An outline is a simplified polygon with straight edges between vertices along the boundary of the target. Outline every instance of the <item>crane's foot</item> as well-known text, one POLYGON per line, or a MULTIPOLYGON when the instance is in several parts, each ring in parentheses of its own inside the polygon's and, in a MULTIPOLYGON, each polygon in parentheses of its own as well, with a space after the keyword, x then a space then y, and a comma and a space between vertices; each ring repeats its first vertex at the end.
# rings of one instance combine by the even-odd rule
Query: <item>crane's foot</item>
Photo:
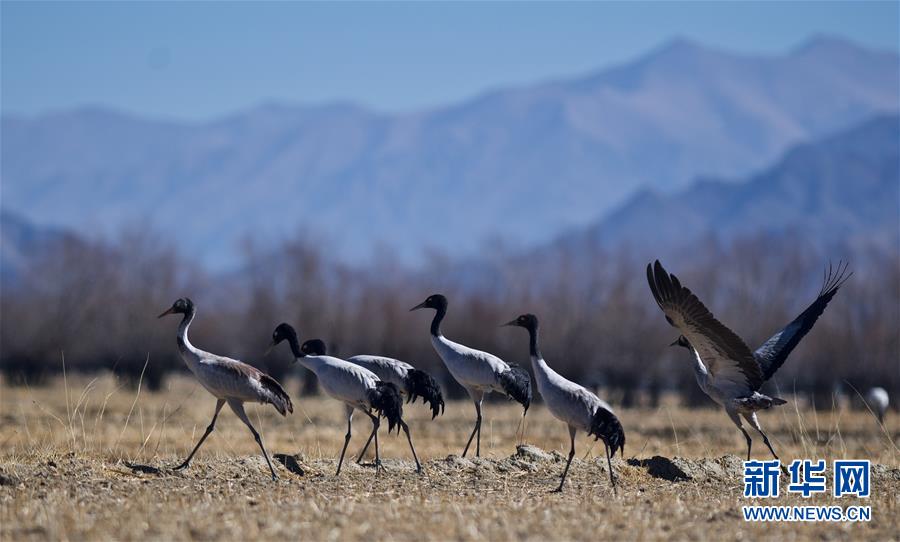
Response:
POLYGON ((380 459, 373 460, 375 461, 360 464, 360 466, 365 467, 370 467, 375 469, 376 473, 386 470, 382 463, 380 459))
POLYGON ((189 462, 183 462, 177 466, 173 467, 172 471, 173 470, 177 471, 185 469, 188 467, 189 467, 189 462))

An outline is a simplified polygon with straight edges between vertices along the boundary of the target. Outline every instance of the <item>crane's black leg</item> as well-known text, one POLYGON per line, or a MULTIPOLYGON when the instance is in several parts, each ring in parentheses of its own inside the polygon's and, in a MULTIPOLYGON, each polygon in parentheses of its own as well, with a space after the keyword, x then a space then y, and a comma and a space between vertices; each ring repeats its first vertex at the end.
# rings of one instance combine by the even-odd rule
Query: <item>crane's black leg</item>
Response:
POLYGON ((470 436, 463 452, 462 457, 465 457, 473 439, 478 433, 478 439, 476 451, 476 457, 480 457, 480 430, 482 419, 482 411, 481 400, 475 401, 475 405, 477 416, 474 428, 470 436))
POLYGON ((747 461, 749 461, 751 456, 752 440, 748 433, 746 431, 743 427, 739 427, 746 439, 748 449, 747 452, 747 461))
POLYGON ((774 451, 772 447, 766 434, 764 433, 755 417, 755 413, 754 416, 747 418, 753 426, 760 434, 763 438, 766 445, 772 454, 775 459, 780 459, 774 451))
POLYGON ((351 438, 351 434, 353 409, 348 407, 348 421, 347 432, 345 436, 345 441, 343 445, 336 473, 337 477, 340 473, 341 469, 347 447, 351 438))
POLYGON ((572 461, 575 454, 575 441, 574 441, 577 429, 572 426, 569 426, 570 437, 571 441, 571 446, 567 462, 562 475, 559 486, 553 492, 562 492, 563 486, 569 469, 572 461))
POLYGON ((774 450, 769 441, 766 434, 761 430, 759 430, 760 434, 763 436, 764 442, 772 454, 774 458, 779 460, 780 462, 780 459, 774 451, 774 450))
MULTIPOLYGON (((773 449, 767 436, 763 431, 760 426, 755 411, 749 415, 744 415, 745 419, 758 431, 763 438, 766 445, 775 459, 780 461, 780 459, 773 449)), ((785 465, 781 463, 781 471, 787 475, 787 470, 785 465)))
POLYGON ((214 415, 210 423, 207 427, 204 434, 186 459, 179 465, 173 468, 175 470, 180 470, 188 467, 193 457, 208 436, 214 429, 218 414, 225 403, 225 400, 218 399, 216 405, 214 415))
POLYGON ((378 430, 380 426, 380 421, 378 416, 367 412, 367 414, 372 421, 373 425, 373 430, 372 435, 374 436, 375 450, 375 459, 374 464, 376 471, 380 468, 382 468, 382 464, 380 460, 380 455, 378 437, 378 430))
POLYGON ((400 425, 406 435, 414 458, 416 465, 416 472, 421 474, 422 470, 416 451, 412 442, 408 426, 405 422, 401 420, 400 425))
POLYGON ((360 464, 371 442, 375 436, 379 425, 376 421, 373 421, 373 430, 366 442, 365 446, 360 453, 357 459, 357 464, 360 464))
POLYGON ((604 440, 604 445, 605 447, 608 465, 610 480, 612 486, 614 491, 614 494, 617 495, 617 488, 614 475, 613 474, 613 470, 611 464, 611 457, 610 450, 608 445, 604 440))
POLYGON ((247 425, 260 448, 268 466, 273 480, 277 479, 276 474, 266 451, 260 436, 251 423, 244 410, 243 405, 240 401, 234 400, 228 400, 228 404, 238 417, 247 425))
POLYGON ((527 426, 526 415, 527 411, 523 411, 523 415, 520 422, 521 424, 521 433, 520 444, 526 444, 526 432, 527 426))
POLYGON ((479 415, 478 422, 478 428, 476 440, 476 457, 480 457, 480 440, 482 423, 482 419, 479 415))
POLYGON ((375 458, 375 463, 376 471, 380 468, 382 468, 382 464, 380 458, 380 454, 378 438, 378 427, 380 426, 380 422, 377 415, 372 415, 373 424, 375 425, 374 434, 375 458))
MULTIPOLYGON (((737 413, 730 410, 726 410, 730 418, 737 427, 738 427, 745 437, 747 444, 747 459, 749 462, 751 453, 752 443, 752 439, 743 427, 741 420, 737 413)), ((750 422, 750 418, 745 415, 745 418, 750 422)), ((751 420, 751 424, 753 423, 751 420)))

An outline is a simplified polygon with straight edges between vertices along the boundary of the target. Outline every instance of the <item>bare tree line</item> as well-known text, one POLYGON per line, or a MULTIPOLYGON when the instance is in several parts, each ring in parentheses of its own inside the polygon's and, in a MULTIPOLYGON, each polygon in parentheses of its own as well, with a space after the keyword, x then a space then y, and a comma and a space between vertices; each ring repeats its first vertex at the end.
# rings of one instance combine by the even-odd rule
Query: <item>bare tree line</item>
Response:
MULTIPOLYGON (((35 256, 20 284, 3 292, 0 325, 0 364, 8 382, 40 383, 44 377, 60 372, 64 355, 67 371, 110 371, 135 381, 142 374, 150 388, 159 388, 170 371, 184 369, 175 349, 173 323, 155 319, 177 297, 190 296, 199 308, 191 336, 199 347, 231 355, 270 371, 277 379, 298 373, 309 391, 315 380, 292 366, 286 350, 262 357, 274 326, 283 320, 295 325, 303 338, 322 337, 337 354, 378 353, 406 360, 439 374, 450 396, 460 393, 430 347, 427 316, 407 310, 433 292, 446 293, 451 304, 443 330, 448 336, 528 367, 526 336, 498 325, 524 312, 535 312, 541 318, 543 352, 564 375, 588 385, 603 386, 618 403, 655 402, 664 390, 681 390, 689 404, 706 401, 696 386, 686 351, 667 347, 678 333, 666 324, 647 288, 644 272, 647 259, 623 250, 610 252, 588 244, 558 250, 548 257, 515 256, 494 248, 477 264, 467 265, 434 255, 421 270, 411 271, 396 263, 390 252, 361 268, 332 262, 318 246, 302 236, 286 241, 274 253, 246 244, 243 270, 224 276, 211 276, 185 260, 167 243, 144 228, 132 228, 113 240, 69 243, 53 252, 35 256)), ((855 252, 854 275, 776 377, 781 393, 806 392, 830 407, 830 394, 843 380, 861 391, 877 384, 893 392, 900 390, 900 257, 896 254, 855 252)), ((669 266, 717 315, 755 347, 796 316, 815 298, 826 259, 816 251, 758 236, 725 246, 711 242, 669 266)))

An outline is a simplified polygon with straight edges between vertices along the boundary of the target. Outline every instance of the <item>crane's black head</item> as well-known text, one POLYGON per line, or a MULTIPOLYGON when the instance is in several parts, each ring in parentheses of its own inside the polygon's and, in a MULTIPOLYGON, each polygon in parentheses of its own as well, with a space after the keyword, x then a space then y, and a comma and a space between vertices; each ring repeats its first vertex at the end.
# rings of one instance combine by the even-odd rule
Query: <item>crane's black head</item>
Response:
POLYGON ((285 340, 295 339, 297 338, 297 334, 293 327, 286 323, 280 323, 274 330, 272 334, 272 341, 271 345, 274 346, 285 340))
POLYGON ((409 310, 412 311, 424 308, 429 308, 437 310, 446 310, 448 303, 446 297, 441 294, 432 294, 423 302, 409 310))
POLYGON ((503 325, 506 326, 515 326, 522 327, 530 331, 535 331, 538 327, 538 320, 536 316, 530 313, 521 315, 515 319, 503 325))
POLYGON ((158 316, 158 318, 171 314, 181 314, 188 315, 193 313, 195 309, 193 302, 187 297, 176 300, 170 308, 158 316))
POLYGON ((268 355, 275 346, 284 341, 288 341, 290 347, 292 352, 295 357, 301 357, 302 355, 299 345, 298 337, 297 333, 293 327, 286 323, 280 323, 274 330, 272 334, 272 340, 264 355, 268 355))
POLYGON ((680 335, 674 342, 668 346, 679 346, 688 349, 689 351, 693 349, 691 345, 684 335, 680 335))
POLYGON ((305 355, 313 356, 326 355, 327 353, 327 349, 325 344, 322 340, 318 339, 312 339, 305 341, 301 347, 301 352, 305 355))

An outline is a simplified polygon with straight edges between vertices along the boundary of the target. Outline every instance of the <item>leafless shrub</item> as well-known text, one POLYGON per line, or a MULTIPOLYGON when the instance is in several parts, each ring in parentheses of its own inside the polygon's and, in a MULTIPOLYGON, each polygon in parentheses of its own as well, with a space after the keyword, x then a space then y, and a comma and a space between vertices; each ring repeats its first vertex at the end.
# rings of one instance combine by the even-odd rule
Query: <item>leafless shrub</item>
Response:
MULTIPOLYGON (((282 348, 262 358, 272 330, 281 320, 294 324, 304 338, 321 337, 339 354, 378 353, 410 361, 436 373, 453 396, 462 393, 440 364, 429 343, 427 318, 421 313, 408 313, 408 308, 437 290, 448 295, 451 305, 444 332, 458 341, 497 353, 505 359, 528 365, 525 336, 498 325, 526 311, 541 316, 543 351, 556 368, 571 379, 600 388, 618 404, 656 403, 665 390, 681 390, 689 405, 708 402, 696 386, 684 352, 667 346, 677 336, 652 301, 643 276, 647 259, 623 250, 611 252, 587 243, 535 257, 517 255, 493 245, 486 256, 463 264, 434 253, 416 272, 399 265, 391 250, 382 248, 372 262, 355 268, 333 261, 310 239, 300 235, 283 242, 275 252, 246 243, 242 271, 224 276, 206 277, 145 228, 130 229, 113 241, 73 242, 35 259, 22 285, 2 295, 0 362, 10 381, 39 381, 43 375, 61 370, 60 353, 64 351, 70 370, 89 371, 114 368, 118 374, 137 379, 147 355, 151 357, 144 379, 149 388, 157 388, 166 372, 182 367, 174 347, 173 328, 154 319, 177 297, 190 294, 200 309, 192 332, 196 345, 243 359, 283 379, 292 365, 290 353, 282 348)), ((855 273, 770 385, 783 393, 808 392, 827 408, 837 383, 845 380, 859 390, 878 384, 894 392, 900 389, 900 255, 837 248, 834 253, 851 258, 855 273)), ((755 347, 801 312, 814 299, 828 256, 804 245, 802 239, 755 237, 724 246, 711 240, 686 257, 666 259, 667 265, 724 321, 755 347)), ((313 375, 302 374, 305 394, 315 390, 313 375)))

